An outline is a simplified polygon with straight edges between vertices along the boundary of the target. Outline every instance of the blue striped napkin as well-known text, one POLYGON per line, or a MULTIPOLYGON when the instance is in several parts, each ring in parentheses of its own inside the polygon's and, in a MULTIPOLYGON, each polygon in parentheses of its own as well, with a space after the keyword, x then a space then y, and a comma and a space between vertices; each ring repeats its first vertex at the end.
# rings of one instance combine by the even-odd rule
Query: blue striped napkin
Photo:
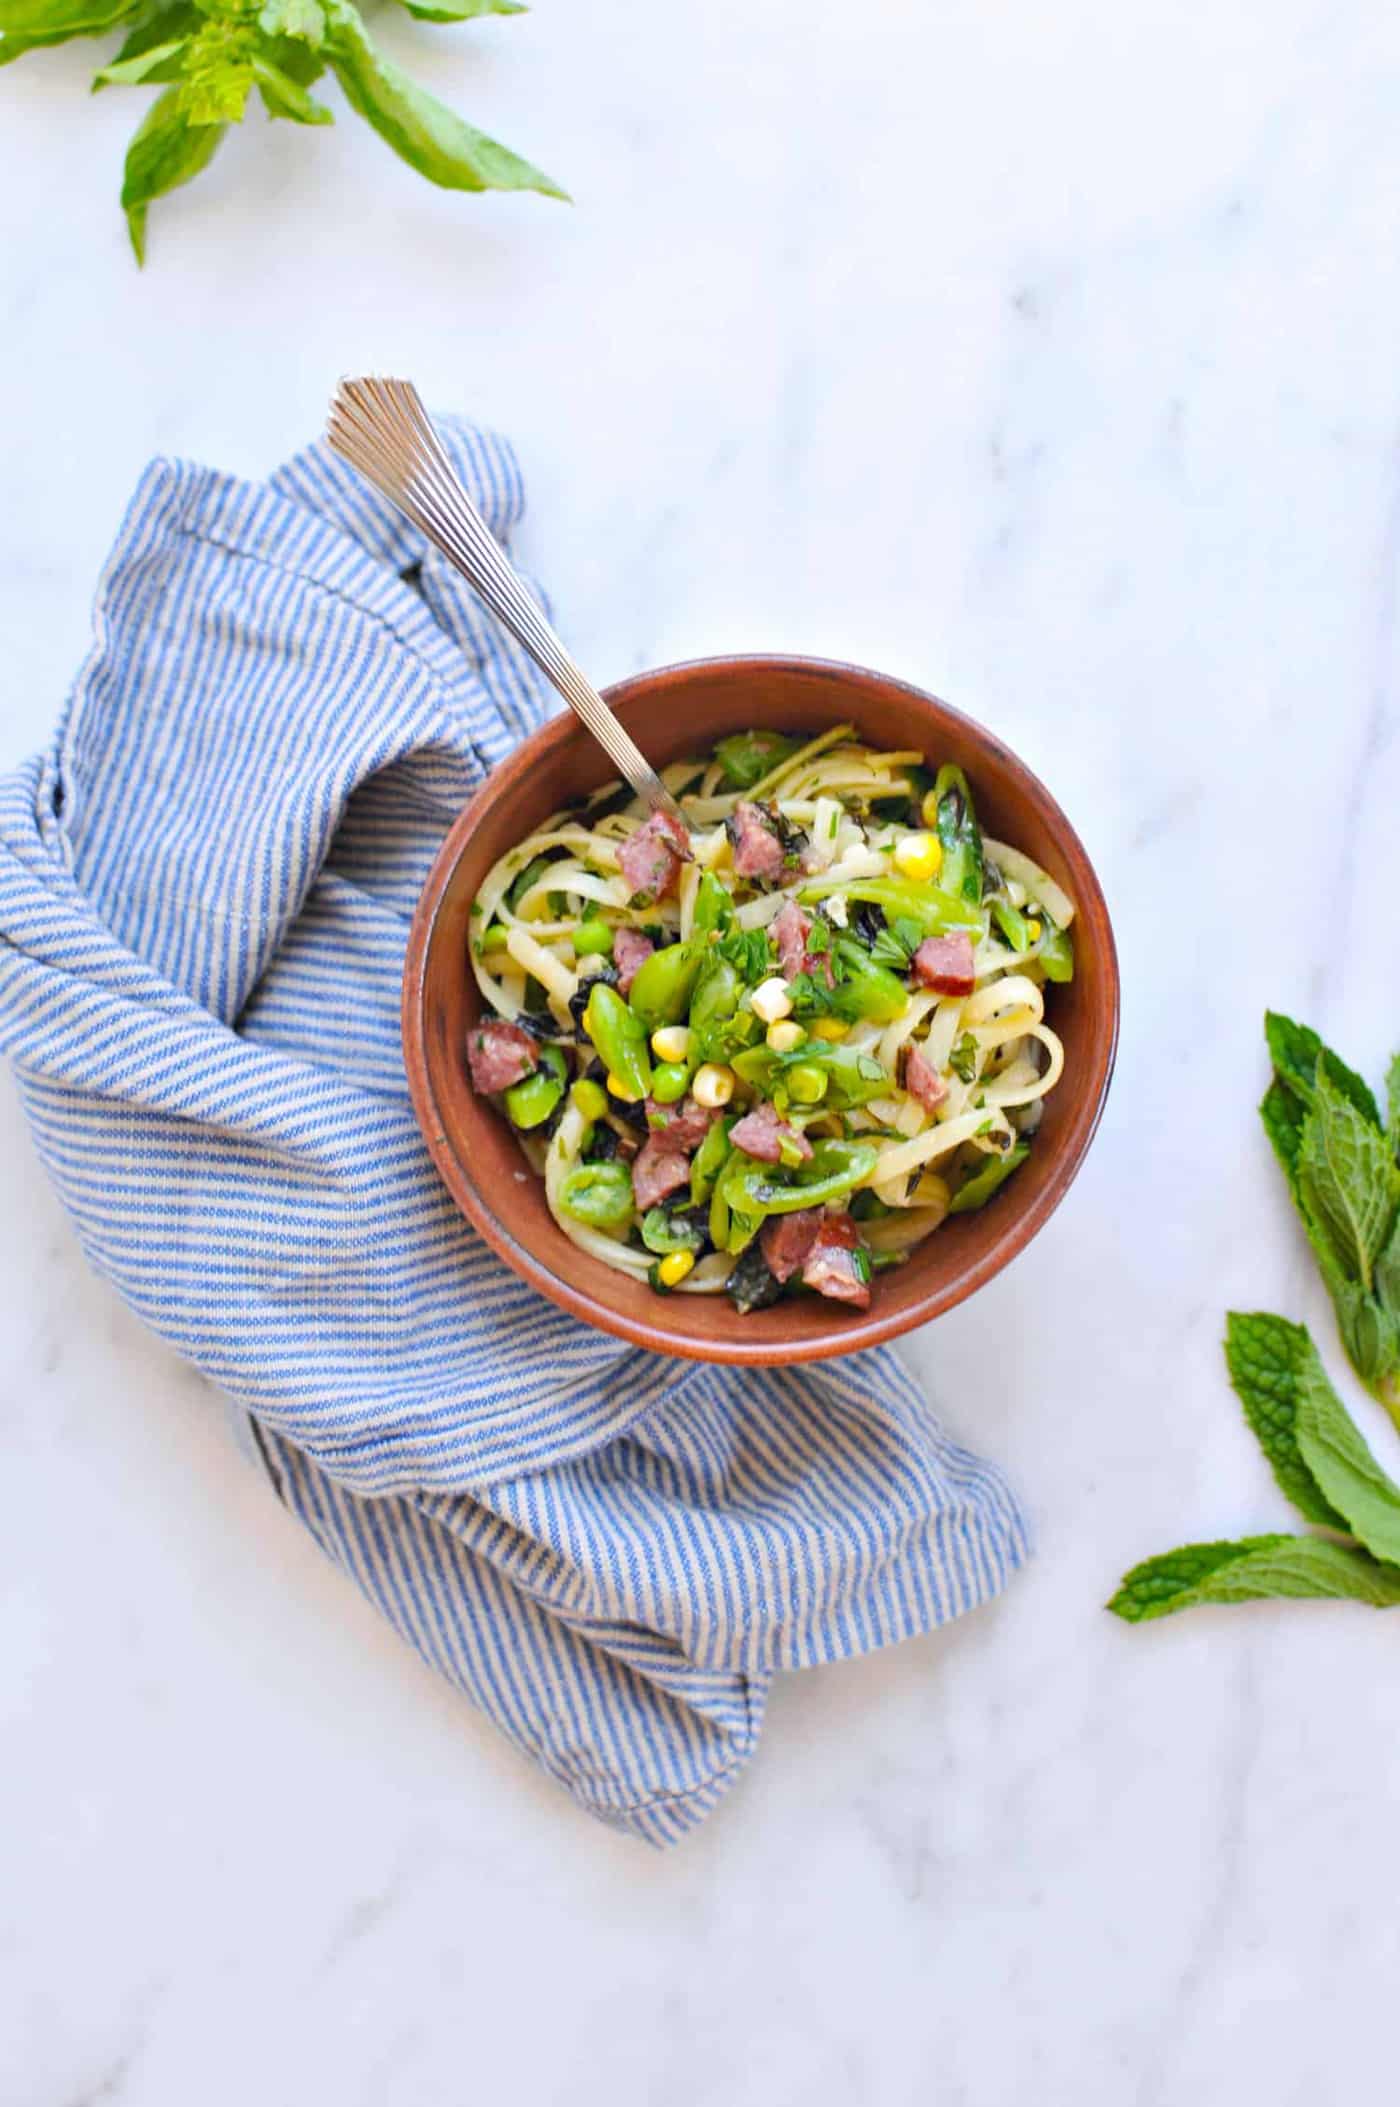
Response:
MULTIPOLYGON (((398 1029, 399 978, 408 918, 444 829, 478 782, 546 712, 538 678, 418 534, 317 444, 260 486, 166 461, 146 471, 99 586, 93 643, 51 749, 0 783, 0 1028, 39 1151, 94 1266, 150 1325, 236 1401, 280 1497, 403 1635, 594 1815, 659 1844, 679 1838, 715 1804, 754 1747, 771 1674, 851 1655, 932 1627, 997 1593, 1026 1554, 1023 1521, 1000 1475, 946 1439, 895 1356, 883 1350, 809 1370, 731 1371, 646 1356, 565 1316, 503 1269, 458 1217, 434 1173, 407 1100, 398 1029)), ((446 428, 461 472, 503 542, 523 506, 516 461, 500 441, 458 424, 446 428)))

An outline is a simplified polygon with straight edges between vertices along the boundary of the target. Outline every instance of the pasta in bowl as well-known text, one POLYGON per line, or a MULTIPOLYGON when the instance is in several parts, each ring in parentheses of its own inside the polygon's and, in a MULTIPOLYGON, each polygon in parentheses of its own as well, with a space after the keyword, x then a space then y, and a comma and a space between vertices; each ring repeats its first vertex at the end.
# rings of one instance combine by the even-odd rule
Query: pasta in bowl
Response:
POLYGON ((920 690, 870 670, 803 658, 743 656, 642 672, 606 691, 613 710, 686 802, 687 839, 668 843, 606 780, 608 762, 572 718, 558 716, 522 740, 451 823, 415 910, 402 982, 406 1079, 422 1135, 453 1202, 513 1271, 566 1312, 651 1351, 770 1366, 851 1353, 920 1325, 974 1292, 1029 1244, 1071 1185, 1100 1119, 1116 1048, 1119 982, 1108 910, 1090 859, 1051 794, 991 732, 920 690), (983 852, 981 899, 960 895, 960 844, 939 833, 940 771, 945 795, 963 781, 983 852), (824 1225, 816 1269, 846 1289, 836 1296, 801 1278, 824 1225), (924 1104, 915 1049, 948 1095, 924 1104), (967 939, 977 968, 1004 950, 999 972, 965 974, 967 939), (517 1068, 488 1060, 492 1038, 499 1054, 526 1043, 517 1068), (920 922, 901 893, 873 887, 922 887, 920 922), (996 1085, 1002 1103, 975 1108, 969 1095, 996 1085), (982 1134, 953 1124, 975 1110, 982 1134))
POLYGON ((813 735, 748 727, 664 768, 686 830, 612 783, 545 820, 492 864, 471 905, 470 964, 485 1006, 466 1047, 472 1083, 512 1125, 560 1230, 589 1256, 661 1294, 725 1294, 742 1315, 804 1293, 866 1311, 882 1271, 898 1266, 948 1219, 990 1205, 1031 1154, 1044 1100, 1064 1074, 1064 1048, 1047 1017, 1047 993, 1072 981, 1074 901, 1025 851, 983 835, 966 772, 917 748, 878 749, 840 722, 813 735))

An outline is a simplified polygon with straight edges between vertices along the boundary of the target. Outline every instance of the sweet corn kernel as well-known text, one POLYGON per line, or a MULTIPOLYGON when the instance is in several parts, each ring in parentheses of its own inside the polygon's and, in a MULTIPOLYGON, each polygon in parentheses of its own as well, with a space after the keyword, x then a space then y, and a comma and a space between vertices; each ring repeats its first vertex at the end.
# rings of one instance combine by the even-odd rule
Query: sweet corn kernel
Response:
POLYGON ((692 1093, 698 1103, 707 1109, 719 1109, 731 1100, 735 1086, 736 1078, 734 1070, 726 1064, 705 1063, 697 1071, 692 1083, 692 1093))
POLYGON ((776 1053, 785 1054, 794 1050, 804 1042, 807 1035, 802 1026, 788 1018, 769 1025, 766 1035, 766 1044, 776 1053))
POLYGON ((586 1121, 595 1122, 606 1114, 608 1108, 606 1093, 594 1079, 582 1078, 573 1084, 570 1094, 572 1102, 586 1121))
POLYGON ((1043 931, 1043 925, 1039 919, 1031 918, 1028 923, 1028 931, 1031 942, 1038 942, 1041 938, 1043 931))
POLYGON ((691 1033, 686 1025, 676 1024, 661 1027, 654 1032, 651 1039, 652 1049, 658 1060, 669 1063, 684 1062, 690 1050, 691 1033))
POLYGON ((841 1020, 833 1017, 821 1017, 812 1024, 811 1031, 812 1036, 820 1040, 834 1043, 845 1039, 851 1026, 841 1020))
POLYGON ((937 810, 938 801, 935 789, 931 789, 924 795, 921 805, 921 817, 926 827, 936 828, 938 815, 937 810))
POLYGON ((610 1073, 607 1082, 608 1092, 623 1103, 636 1103, 642 1101, 644 1093, 633 1091, 617 1076, 610 1073))
POLYGON ((661 1260, 658 1269, 658 1277, 667 1288, 673 1288, 686 1278, 695 1265, 695 1254, 687 1249, 669 1254, 661 1260))
POLYGON ((787 982, 784 978, 775 975, 765 980, 754 990, 751 1000, 753 1011, 765 1025, 776 1023, 791 1014, 792 1001, 787 982))
POLYGON ((915 882, 930 882, 937 874, 942 864, 942 847, 938 840, 928 832, 904 834, 895 842, 892 861, 901 874, 915 882))

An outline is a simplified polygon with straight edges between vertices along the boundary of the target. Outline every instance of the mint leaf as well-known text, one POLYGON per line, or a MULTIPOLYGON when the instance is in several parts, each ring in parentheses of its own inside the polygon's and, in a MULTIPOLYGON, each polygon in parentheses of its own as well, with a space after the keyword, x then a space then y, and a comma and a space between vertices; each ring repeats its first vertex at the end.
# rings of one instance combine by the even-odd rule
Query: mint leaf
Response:
POLYGON ((1372 1124, 1319 1066, 1312 1104, 1303 1124, 1297 1163, 1297 1180, 1301 1204, 1316 1242, 1325 1242, 1343 1273, 1369 1291, 1375 1262, 1390 1237, 1400 1196, 1400 1172, 1378 1124, 1372 1124))
POLYGON ((468 191, 528 189, 566 200, 567 194, 538 169, 505 146, 476 130, 417 84, 374 46, 359 11, 347 0, 325 0, 329 34, 327 55, 349 103, 405 161, 429 180, 444 187, 468 191))
POLYGON ((164 81, 175 80, 180 74, 179 57, 188 47, 189 40, 183 37, 148 46, 136 54, 115 60, 95 73, 92 84, 94 92, 106 85, 164 81))
POLYGON ((1298 1199, 1297 1165, 1304 1119, 1306 1115, 1303 1101, 1275 1077, 1259 1107, 1260 1117, 1288 1182, 1296 1204, 1298 1199))
POLYGON ((1298 1444, 1296 1420, 1302 1377, 1311 1364, 1321 1368, 1307 1330, 1271 1313, 1228 1314, 1225 1351, 1231 1382, 1283 1494, 1308 1521, 1345 1531, 1349 1528, 1345 1515, 1328 1502, 1298 1444))
POLYGON ((144 262, 146 209, 150 201, 188 182, 208 164, 227 129, 223 124, 193 125, 183 110, 181 88, 170 87, 154 102, 131 140, 126 157, 121 202, 127 216, 130 237, 138 262, 144 262))
POLYGON ((1400 1215, 1397 1215, 1396 1224, 1385 1247, 1376 1260, 1374 1272, 1374 1289, 1376 1295, 1392 1319, 1400 1324, 1400 1215))
POLYGON ((1226 1542, 1189 1545, 1137 1565, 1126 1575, 1107 1607, 1126 1621, 1137 1623, 1205 1604, 1229 1604, 1268 1598, 1349 1599, 1380 1608, 1400 1604, 1400 1571, 1374 1561, 1365 1551, 1339 1545, 1320 1537, 1273 1535, 1226 1542))
POLYGON ((323 43, 326 29, 325 13, 320 0, 267 0, 258 17, 258 26, 268 38, 286 37, 302 41, 318 47, 323 43))
POLYGON ((258 54, 253 61, 254 78, 261 98, 270 116, 310 125, 323 125, 333 123, 333 113, 329 108, 312 97, 298 81, 266 57, 258 54))
POLYGON ((140 11, 143 0, 0 0, 0 34, 34 42, 52 43, 80 35, 104 33, 140 11))
POLYGON ((528 11, 520 0, 401 0, 409 13, 417 18, 437 23, 453 23, 488 15, 512 15, 528 11))
POLYGON ((1400 1052, 1392 1058, 1387 1074, 1387 1131, 1394 1151, 1400 1157, 1400 1052))
POLYGON ((1265 1012, 1266 1041, 1277 1077, 1309 1107, 1313 1102, 1319 1066, 1332 1085, 1374 1126, 1381 1127, 1379 1110, 1367 1083, 1329 1048, 1313 1030, 1277 1013, 1265 1012))
POLYGON ((1324 1495, 1345 1518, 1344 1526, 1377 1557, 1400 1567, 1400 1488, 1382 1470, 1330 1384, 1310 1341, 1298 1372, 1296 1431, 1299 1453, 1324 1495))

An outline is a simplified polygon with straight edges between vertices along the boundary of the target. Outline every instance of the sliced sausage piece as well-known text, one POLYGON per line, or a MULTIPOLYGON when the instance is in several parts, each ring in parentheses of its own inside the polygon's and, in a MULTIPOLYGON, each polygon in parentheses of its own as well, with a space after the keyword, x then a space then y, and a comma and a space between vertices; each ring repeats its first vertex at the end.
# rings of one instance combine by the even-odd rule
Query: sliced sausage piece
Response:
POLYGON ((493 1017, 468 1032, 467 1054, 473 1088, 480 1094, 493 1094, 503 1091, 533 1072, 539 1063, 536 1041, 521 1026, 493 1017))
POLYGON ((870 1305, 869 1261, 860 1242, 856 1225, 847 1214, 824 1214, 802 1271, 802 1282, 824 1296, 864 1309, 870 1305))
POLYGON ((912 968, 915 979, 928 988, 943 995, 966 996, 973 992, 975 981, 973 945, 965 932, 949 936, 925 938, 913 955, 912 968))
POLYGON ((668 1150, 683 1154, 693 1152, 704 1139, 717 1115, 715 1110, 702 1106, 692 1097, 687 1097, 682 1103, 664 1106, 649 1098, 645 1107, 647 1124, 652 1133, 663 1142, 668 1150))
POLYGON ((812 1147, 805 1137, 781 1119, 771 1103, 762 1102, 737 1122, 731 1131, 731 1140, 734 1146, 750 1156, 771 1163, 782 1161, 784 1141, 795 1144, 800 1158, 804 1161, 812 1155, 812 1147))
POLYGON ((777 947, 781 972, 786 979, 791 980, 807 969, 807 941, 811 926, 810 919, 796 902, 790 899, 785 901, 770 927, 770 933, 777 947))
POLYGON ((784 860, 784 847, 772 818, 759 803, 740 799, 726 825, 733 851, 733 862, 736 875, 745 878, 772 878, 780 873, 784 860))
POLYGON ((644 1211, 690 1182, 690 1167, 688 1158, 667 1145, 667 1136, 651 1135, 630 1166, 635 1201, 638 1209, 644 1211))
POLYGON ((820 1208, 769 1217, 759 1235, 764 1259, 775 1278, 784 1283, 804 1264, 814 1244, 824 1214, 820 1208))
POLYGON ((646 902, 663 897, 675 888, 682 863, 691 857, 691 845, 684 829, 667 812, 654 812, 628 838, 619 849, 619 865, 632 899, 646 902))
POLYGON ((613 948, 613 959, 616 970, 618 991, 625 997, 637 972, 655 948, 652 940, 640 932, 629 927, 618 927, 614 933, 613 948))
POLYGON ((948 1085, 918 1045, 910 1044, 906 1049, 903 1081, 905 1090, 929 1111, 935 1109, 948 1094, 948 1085))

